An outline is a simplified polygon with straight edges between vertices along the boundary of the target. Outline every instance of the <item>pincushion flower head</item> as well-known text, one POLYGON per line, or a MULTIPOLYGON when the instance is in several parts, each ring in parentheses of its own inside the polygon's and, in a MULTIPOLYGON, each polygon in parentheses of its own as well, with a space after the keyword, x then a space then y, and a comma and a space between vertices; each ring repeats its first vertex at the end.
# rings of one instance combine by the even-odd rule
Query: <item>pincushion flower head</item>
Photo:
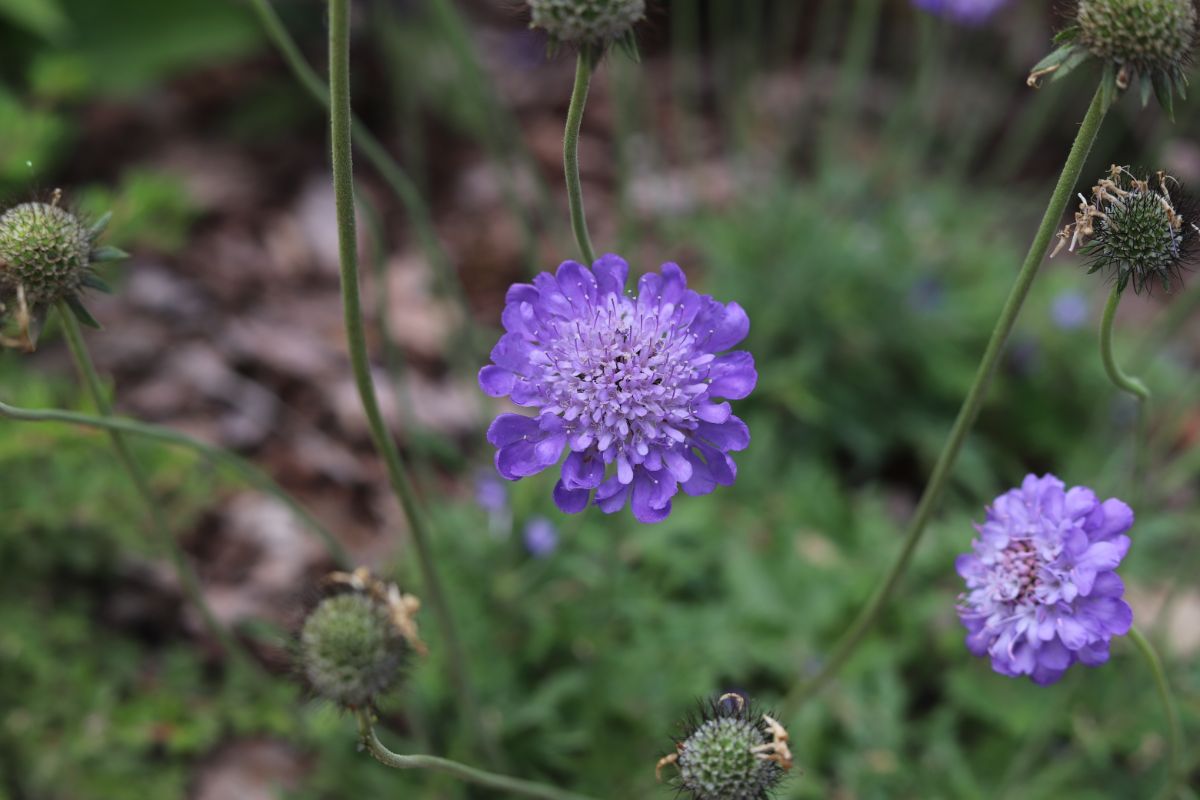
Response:
POLYGON ((1081 64, 1095 59, 1104 65, 1102 88, 1110 101, 1117 91, 1127 89, 1136 82, 1143 107, 1153 94, 1168 113, 1173 116, 1173 97, 1177 92, 1181 98, 1186 95, 1187 75, 1196 38, 1197 13, 1193 0, 1078 0, 1073 21, 1055 37, 1056 49, 1032 69, 1029 81, 1034 86, 1045 76, 1062 77, 1081 64))
POLYGON ((0 335, 0 344, 33 351, 40 328, 49 308, 61 303, 84 324, 99 327, 81 303, 81 294, 87 287, 107 292, 107 287, 95 274, 95 264, 125 258, 123 251, 96 244, 107 223, 107 216, 90 226, 60 205, 61 192, 56 191, 50 203, 28 202, 17 205, 0 214, 0 318, 6 327, 14 328, 15 336, 0 335))
POLYGON ((1115 570, 1129 549, 1133 513, 1127 504, 1115 498, 1100 501, 1089 487, 1066 487, 1060 479, 1048 474, 1040 478, 1028 474, 1021 486, 998 497, 988 510, 971 553, 960 556, 955 565, 968 590, 959 598, 958 614, 968 632, 965 643, 974 655, 990 657, 993 670, 1011 677, 1027 676, 1042 686, 1057 681, 1075 661, 1093 667, 1108 661, 1110 638, 1128 633, 1132 623, 1132 610, 1122 598, 1125 589, 1115 570))
POLYGON ((599 258, 591 269, 573 261, 564 262, 554 275, 542 273, 530 283, 510 287, 501 321, 506 331, 491 353, 492 364, 481 369, 478 382, 486 393, 535 410, 535 416, 500 414, 487 431, 499 473, 510 481, 534 475, 557 463, 564 449, 568 452, 552 495, 559 508, 571 514, 583 510, 591 500, 607 514, 630 505, 637 520, 651 524, 668 517, 677 491, 699 496, 734 482, 737 467, 728 453, 748 447, 750 431, 726 401, 747 397, 758 380, 752 356, 746 351, 726 352, 748 335, 749 319, 737 302, 725 304, 687 288, 684 272, 672 262, 638 280, 636 296, 625 293, 629 264, 612 254, 599 258))
POLYGON ((1074 221, 1061 231, 1055 253, 1067 245, 1069 250, 1076 250, 1088 260, 1089 273, 1104 272, 1110 274, 1119 293, 1131 286, 1136 294, 1149 293, 1157 283, 1168 293, 1181 282, 1183 273, 1193 259, 1200 233, 1196 203, 1171 176, 1161 172, 1143 179, 1137 178, 1128 167, 1113 165, 1092 189, 1090 200, 1082 196, 1074 221))

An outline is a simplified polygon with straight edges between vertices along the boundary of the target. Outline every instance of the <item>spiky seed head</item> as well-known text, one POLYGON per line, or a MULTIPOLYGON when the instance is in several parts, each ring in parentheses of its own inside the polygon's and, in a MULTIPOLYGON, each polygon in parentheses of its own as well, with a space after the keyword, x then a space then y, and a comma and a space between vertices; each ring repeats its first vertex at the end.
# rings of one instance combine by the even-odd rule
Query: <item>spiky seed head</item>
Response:
POLYGON ((344 707, 363 707, 394 687, 399 681, 411 653, 411 646, 386 602, 368 592, 350 591, 326 597, 305 620, 300 638, 301 661, 307 679, 318 694, 344 707))
POLYGON ((678 743, 676 765, 679 771, 678 787, 695 800, 764 800, 771 789, 778 785, 785 773, 779 762, 766 758, 763 748, 771 743, 772 739, 763 717, 756 712, 739 696, 727 696, 703 708, 701 716, 691 724, 687 736, 678 743))
POLYGON ((1192 0, 1080 0, 1077 11, 1080 42, 1097 57, 1123 65, 1128 65, 1140 72, 1171 72, 1187 60, 1194 44, 1196 32, 1197 12, 1192 0))
POLYGON ((23 287, 26 302, 31 306, 49 304, 75 296, 83 284, 91 265, 92 233, 75 215, 56 205, 38 202, 30 202, 13 207, 0 216, 0 282, 7 291, 14 291, 18 285, 23 287))
POLYGON ((1197 228, 1196 204, 1171 177, 1161 174, 1145 179, 1134 178, 1125 168, 1116 167, 1093 188, 1091 205, 1083 208, 1085 232, 1079 252, 1088 259, 1089 272, 1105 271, 1111 274, 1121 292, 1130 284, 1136 293, 1151 292, 1156 283, 1169 293, 1181 279, 1181 274, 1192 258, 1200 232, 1197 228))
POLYGON ((545 30, 554 42, 582 46, 604 46, 629 34, 635 24, 645 16, 645 0, 527 0, 532 16, 531 27, 545 30))

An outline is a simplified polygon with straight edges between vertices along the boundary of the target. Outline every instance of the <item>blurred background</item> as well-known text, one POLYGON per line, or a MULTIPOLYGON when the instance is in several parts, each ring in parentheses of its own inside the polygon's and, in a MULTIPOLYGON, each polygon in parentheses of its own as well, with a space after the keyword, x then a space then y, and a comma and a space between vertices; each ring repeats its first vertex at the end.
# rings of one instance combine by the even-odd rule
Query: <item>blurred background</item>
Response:
MULTIPOLYGON (((517 0, 366 0, 354 3, 354 110, 403 171, 383 174, 363 155, 356 161, 371 343, 386 412, 433 516, 437 556, 457 613, 489 730, 509 771, 609 798, 671 797, 652 772, 697 698, 738 688, 769 706, 817 667, 892 560, 907 518, 958 407, 1099 76, 1089 67, 1034 92, 1024 82, 1064 19, 1043 0, 1014 0, 970 23, 898 0, 652 1, 638 35, 642 64, 615 52, 598 72, 584 123, 581 155, 587 207, 597 250, 622 252, 639 272, 678 260, 700 289, 748 309, 760 387, 738 409, 753 431, 735 488, 679 502, 667 523, 644 528, 627 514, 563 516, 552 507, 548 474, 510 485, 495 476, 483 431, 497 407, 475 387, 509 284, 576 256, 566 220, 560 143, 574 65, 570 52, 552 57, 517 0)), ((356 559, 420 592, 400 513, 371 447, 344 350, 324 108, 296 81, 250 2, 227 0, 0 0, 0 195, 6 206, 63 190, 66 204, 89 217, 113 210, 108 240, 133 256, 103 273, 118 291, 88 302, 104 329, 88 338, 122 414, 175 427, 253 459, 333 529, 356 559)), ((1162 778, 1165 730, 1147 670, 1126 641, 1102 669, 1076 668, 1051 689, 1001 677, 966 652, 953 606, 962 584, 952 569, 987 501, 1034 470, 1132 501, 1139 516, 1123 571, 1139 625, 1162 647, 1192 743, 1186 762, 1200 776, 1199 401, 1200 285, 1121 304, 1119 356, 1154 389, 1149 480, 1138 495, 1130 485, 1133 406, 1104 379, 1095 334, 1108 286, 1065 253, 1042 268, 945 503, 893 605, 835 682, 787 723, 798 768, 780 798, 1146 798, 1162 778)), ((136 443, 215 609, 277 679, 269 682, 229 661, 206 635, 149 532, 143 506, 99 433, 0 421, 0 799, 11 800, 166 798, 468 798, 493 796, 429 774, 390 772, 356 751, 353 722, 306 694, 290 661, 294 632, 333 559, 281 504, 189 453, 136 443)), ((1126 96, 1109 115, 1080 189, 1118 162, 1200 183, 1199 104, 1176 103, 1177 124, 1126 96)), ((392 749, 474 759, 429 620, 423 623, 433 654, 381 711, 382 736, 392 749)), ((9 403, 88 409, 54 329, 34 356, 0 353, 0 391, 9 403)), ((320 76, 325 71, 325 3, 275 0, 274 9, 320 76)))

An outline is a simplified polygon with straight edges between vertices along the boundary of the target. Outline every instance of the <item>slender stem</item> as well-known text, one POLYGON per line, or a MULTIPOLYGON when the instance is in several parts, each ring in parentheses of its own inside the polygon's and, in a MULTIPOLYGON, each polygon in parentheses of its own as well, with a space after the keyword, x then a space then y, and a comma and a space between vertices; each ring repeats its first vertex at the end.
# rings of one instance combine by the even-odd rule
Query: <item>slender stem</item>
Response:
POLYGON ((589 265, 596 260, 587 225, 579 171, 578 140, 592 73, 592 56, 588 48, 583 48, 578 56, 574 84, 567 117, 564 138, 564 165, 572 229, 585 262, 589 265))
POLYGON ((1167 781, 1163 796, 1169 798, 1176 796, 1179 782, 1182 776, 1181 762, 1183 749, 1183 736, 1181 724, 1162 662, 1153 646, 1137 628, 1130 628, 1129 636, 1144 659, 1153 677, 1158 695, 1162 706, 1167 727, 1168 745, 1168 772, 1167 781))
MULTIPOLYGON (((357 118, 351 117, 355 145, 397 196, 411 219, 422 247, 445 291, 462 307, 464 314, 464 338, 472 352, 481 340, 468 305, 461 279, 437 234, 429 208, 422 197, 418 186, 391 156, 379 140, 357 118)), ((301 86, 328 111, 330 105, 329 90, 307 61, 268 0, 248 0, 268 36, 301 86)), ((469 352, 462 355, 465 360, 473 357, 469 352)))
MULTIPOLYGON (((350 359, 357 388, 375 446, 385 463, 391 485, 407 519, 424 581, 425 594, 430 602, 445 645, 452 677, 471 730, 485 732, 473 689, 467 675, 466 662, 447 599, 437 572, 430 543, 431 537, 403 459, 382 415, 369 363, 359 287, 357 241, 352 160, 349 43, 349 0, 329 0, 329 79, 333 183, 335 198, 344 322, 350 359)), ((486 748, 489 740, 486 736, 482 740, 486 748)))
POLYGON ((440 757, 424 755, 403 755, 392 752, 377 737, 369 712, 361 710, 356 712, 360 737, 363 745, 376 760, 388 767, 401 770, 424 769, 447 774, 466 782, 524 797, 541 798, 545 800, 592 800, 586 796, 546 785, 489 772, 440 757))
POLYGON ((1122 293, 1114 286, 1107 302, 1102 318, 1100 330, 1100 341, 1101 355, 1107 375, 1116 387, 1134 396, 1142 403, 1147 403, 1151 398, 1151 394, 1147 386, 1138 378, 1127 375, 1116 362, 1113 350, 1113 334, 1114 320, 1122 293))
POLYGON ((1134 485, 1140 488, 1145 472, 1145 464, 1148 447, 1148 408, 1151 398, 1151 391, 1140 379, 1126 374, 1117 363, 1113 348, 1113 332, 1115 316, 1121 297, 1121 291, 1114 285, 1105 307, 1101 322, 1100 333, 1100 347, 1102 360, 1109 379, 1117 388, 1134 396, 1137 401, 1137 428, 1134 449, 1134 485))
POLYGON ((20 408, 0 401, 0 417, 25 422, 55 422, 141 437, 190 450, 202 456, 225 466, 238 474, 246 482, 282 502, 321 539, 339 565, 345 567, 350 566, 350 559, 343 546, 331 531, 267 474, 250 462, 225 449, 205 443, 172 429, 117 417, 103 417, 56 409, 35 410, 20 408))
POLYGON ((853 652, 874 623, 896 588, 948 483, 951 470, 982 405, 992 376, 1003 352, 1005 344, 1047 251, 1059 221, 1068 203, 1106 112, 1101 93, 1097 90, 1077 135, 1026 258, 1000 314, 972 383, 909 524, 901 550, 891 568, 866 605, 835 647, 819 673, 812 680, 797 685, 785 699, 784 710, 791 713, 822 688, 837 672, 853 652))
MULTIPOLYGON (((206 627, 232 659, 255 663, 233 636, 217 619, 204 597, 202 588, 185 555, 167 522, 167 517, 122 433, 110 428, 109 437, 118 459, 146 506, 154 532, 170 558, 185 596, 199 612, 206 627)), ((68 345, 85 390, 102 416, 110 417, 113 411, 77 321, 69 308, 61 302, 57 308, 68 345)))

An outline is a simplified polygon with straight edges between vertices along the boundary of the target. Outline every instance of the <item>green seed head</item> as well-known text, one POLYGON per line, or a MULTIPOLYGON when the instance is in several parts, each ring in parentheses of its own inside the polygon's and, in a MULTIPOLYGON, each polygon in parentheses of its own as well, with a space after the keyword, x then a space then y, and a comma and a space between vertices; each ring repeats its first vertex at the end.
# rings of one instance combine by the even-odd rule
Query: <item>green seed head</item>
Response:
POLYGON ((1188 59, 1195 40, 1197 13, 1192 0, 1080 0, 1077 15, 1081 43, 1098 57, 1145 72, 1167 72, 1179 67, 1188 59))
POLYGON ((1090 272, 1104 271, 1112 275, 1120 292, 1131 284, 1136 294, 1152 291, 1156 283, 1169 292, 1181 279, 1181 273, 1191 259, 1197 239, 1195 204, 1169 176, 1161 174, 1148 179, 1135 179, 1123 167, 1115 167, 1093 189, 1093 200, 1076 215, 1076 224, 1067 229, 1082 242, 1079 252, 1087 258, 1090 272))
POLYGON ((728 695, 705 709, 701 718, 690 726, 690 732, 677 746, 674 765, 679 769, 678 786, 694 800, 764 800, 785 775, 785 765, 790 767, 790 756, 785 744, 776 740, 768 724, 769 717, 757 717, 740 696, 728 695))
POLYGON ((388 605, 369 593, 354 591, 334 595, 323 600, 305 621, 300 638, 301 660, 307 678, 318 694, 344 707, 362 707, 395 686, 410 655, 411 647, 402 630, 396 625, 388 605))
POLYGON ((52 303, 74 296, 81 287, 90 267, 92 240, 91 232, 77 217, 56 205, 33 202, 19 205, 0 215, 0 285, 7 295, 18 286, 23 287, 27 303, 32 306, 52 303))
POLYGON ((593 45, 603 46, 626 35, 645 14, 645 0, 527 0, 532 14, 531 27, 544 29, 555 42, 584 46, 593 45))

